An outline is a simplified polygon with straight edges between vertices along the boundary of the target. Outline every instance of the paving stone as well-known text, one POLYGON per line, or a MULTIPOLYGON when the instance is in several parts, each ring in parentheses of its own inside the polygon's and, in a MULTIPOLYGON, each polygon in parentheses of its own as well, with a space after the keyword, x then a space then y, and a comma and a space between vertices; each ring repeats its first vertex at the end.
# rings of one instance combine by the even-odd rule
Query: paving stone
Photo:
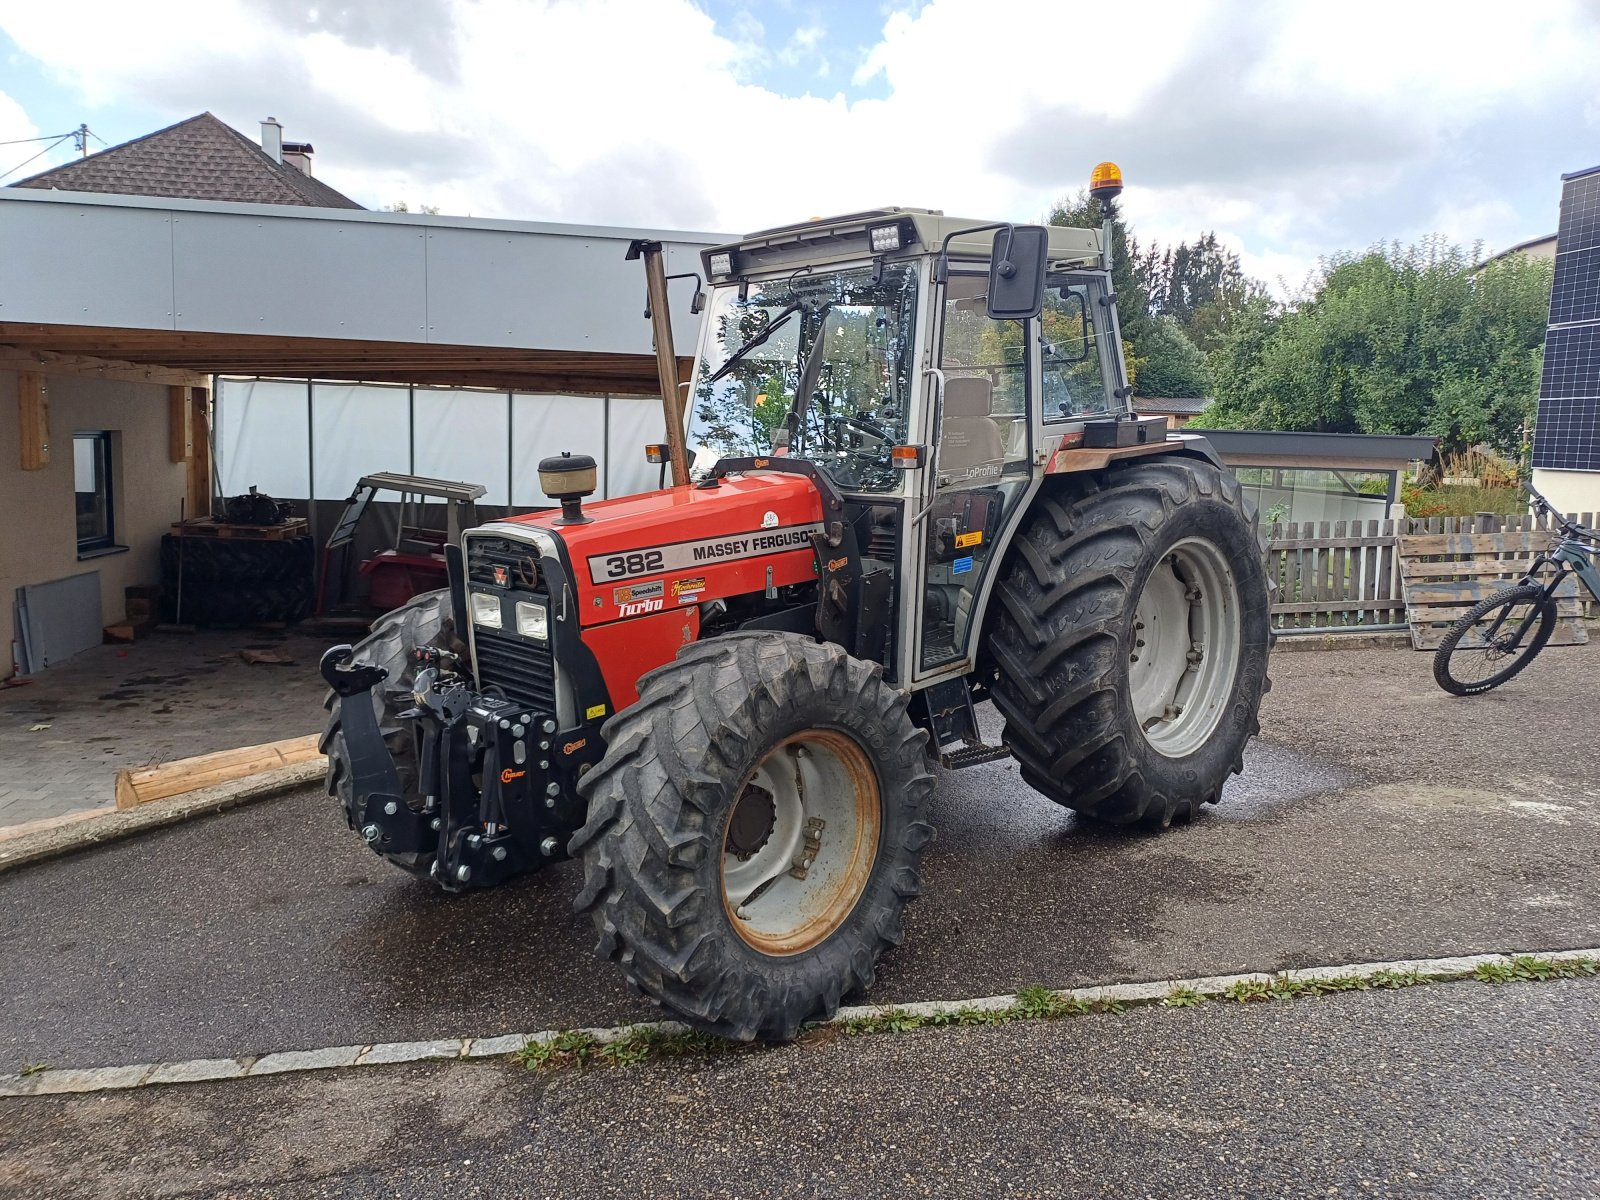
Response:
POLYGON ((202 631, 193 635, 156 634, 127 646, 97 646, 66 662, 36 673, 30 686, 0 690, 0 797, 0 827, 18 825, 110 802, 117 770, 314 733, 321 729, 323 684, 315 669, 322 650, 340 640, 336 635, 243 631, 202 631), (294 666, 249 666, 236 653, 244 646, 272 646, 296 661, 294 666), (49 724, 47 731, 27 732, 36 724, 49 724))
POLYGON ((304 1051, 291 1051, 268 1054, 258 1059, 245 1073, 252 1076, 296 1071, 326 1069, 351 1066, 355 1064, 363 1048, 359 1046, 348 1046, 304 1051))
POLYGON ((470 1058, 494 1057, 512 1054, 521 1050, 528 1043, 528 1035, 519 1034, 496 1037, 469 1039, 461 1057, 470 1058))
POLYGON ((138 1086, 153 1069, 153 1065, 146 1063, 102 1068, 47 1070, 33 1077, 38 1081, 33 1094, 40 1095, 95 1092, 105 1090, 132 1088, 138 1086))
POLYGON ((461 1039, 391 1043, 373 1046, 360 1056, 360 1065, 407 1062, 432 1058, 453 1058, 461 1056, 463 1043, 461 1039))
POLYGON ((255 1059, 218 1058, 194 1060, 185 1062, 162 1064, 144 1081, 146 1085, 173 1084, 230 1079, 244 1076, 255 1059))

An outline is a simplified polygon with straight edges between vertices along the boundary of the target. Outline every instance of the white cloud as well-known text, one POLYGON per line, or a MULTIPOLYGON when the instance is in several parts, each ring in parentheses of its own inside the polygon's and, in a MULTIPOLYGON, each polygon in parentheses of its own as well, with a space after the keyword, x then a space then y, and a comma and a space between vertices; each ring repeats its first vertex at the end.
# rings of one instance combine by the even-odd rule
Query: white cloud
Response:
POLYGON ((734 230, 885 203, 924 204, 967 215, 1033 219, 1081 184, 1094 161, 1115 157, 1127 171, 1126 210, 1141 236, 1168 242, 1214 227, 1263 274, 1297 280, 1324 253, 1439 230, 1465 241, 1512 242, 1554 226, 1554 173, 1600 159, 1581 120, 1600 83, 1600 18, 1586 0, 1552 0, 1511 13, 1487 0, 1463 0, 1449 8, 1363 0, 1331 5, 1260 5, 1247 0, 1163 0, 1107 6, 1019 0, 1000 17, 989 0, 932 0, 915 11, 888 9, 871 47, 845 48, 822 16, 810 14, 774 57, 750 8, 722 28, 689 0, 354 0, 322 15, 297 0, 170 0, 157 10, 108 0, 58 0, 50 6, 7 6, 0 27, 85 103, 137 102, 180 118, 208 108, 246 132, 270 112, 318 147, 319 176, 371 206, 402 198, 478 215, 734 230), (860 61, 853 81, 883 98, 786 97, 760 85, 764 67, 820 59, 825 43, 835 60, 860 61))

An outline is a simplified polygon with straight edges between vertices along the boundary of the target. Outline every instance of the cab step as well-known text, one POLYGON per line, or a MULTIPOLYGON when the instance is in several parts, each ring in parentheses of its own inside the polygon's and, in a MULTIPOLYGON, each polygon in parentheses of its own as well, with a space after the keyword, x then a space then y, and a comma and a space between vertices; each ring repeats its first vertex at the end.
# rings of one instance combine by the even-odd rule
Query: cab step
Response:
POLYGON ((1009 757, 1010 752, 1006 746, 988 746, 980 743, 940 753, 940 765, 947 769, 954 770, 978 765, 1009 757))

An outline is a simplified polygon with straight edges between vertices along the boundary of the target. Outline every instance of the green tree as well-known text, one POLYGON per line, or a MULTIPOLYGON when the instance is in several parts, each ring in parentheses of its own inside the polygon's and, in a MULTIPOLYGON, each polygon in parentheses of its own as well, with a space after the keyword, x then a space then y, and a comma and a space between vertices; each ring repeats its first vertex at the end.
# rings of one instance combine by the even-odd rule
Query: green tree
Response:
POLYGON ((1325 263, 1307 298, 1279 316, 1259 306, 1247 306, 1233 328, 1224 333, 1211 357, 1215 399, 1201 419, 1212 426, 1344 432, 1434 434, 1448 451, 1485 441, 1503 452, 1517 453, 1523 427, 1533 421, 1551 276, 1550 263, 1513 257, 1475 270, 1472 256, 1461 248, 1434 237, 1412 247, 1379 246, 1360 256, 1341 256, 1325 263))
POLYGON ((1138 395, 1146 397, 1195 397, 1208 395, 1209 381, 1205 356, 1194 346, 1174 316, 1164 315, 1153 318, 1138 345, 1140 364, 1138 374, 1138 395))

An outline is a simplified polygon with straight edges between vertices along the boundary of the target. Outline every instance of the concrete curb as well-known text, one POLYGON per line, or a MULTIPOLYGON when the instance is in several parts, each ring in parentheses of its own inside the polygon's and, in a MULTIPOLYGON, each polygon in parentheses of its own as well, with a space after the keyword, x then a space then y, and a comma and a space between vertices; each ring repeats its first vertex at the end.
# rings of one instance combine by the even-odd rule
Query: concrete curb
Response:
MULTIPOLYGON (((0 1076, 0 1099, 124 1090, 150 1086, 219 1081, 278 1074, 411 1063, 432 1060, 471 1060, 513 1055, 531 1044, 551 1042, 565 1034, 585 1034, 597 1045, 613 1043, 647 1030, 669 1036, 688 1032, 688 1027, 670 1020, 610 1027, 544 1031, 483 1038, 462 1038, 285 1051, 249 1056, 79 1069, 46 1067, 27 1074, 0 1076)), ((1416 974, 1420 983, 1464 980, 1485 964, 1511 965, 1515 958, 1531 956, 1550 962, 1600 958, 1600 948, 1483 954, 1315 967, 1273 973, 1257 972, 1186 979, 1100 985, 1056 991, 1063 999, 1136 1007, 1157 1005, 1179 987, 1213 998, 1242 983, 1345 978, 1372 978, 1390 974, 1416 974)), ((1014 994, 979 998, 841 1008, 823 1027, 844 1027, 851 1021, 894 1012, 926 1018, 967 1010, 994 1011, 1009 1009, 1018 1000, 1014 994)))
POLYGON ((1357 632, 1321 632, 1285 633, 1281 631, 1272 649, 1273 654, 1328 650, 1361 649, 1413 649, 1410 632, 1394 631, 1365 633, 1357 632))
POLYGON ((38 830, 0 842, 0 873, 27 865, 75 853, 152 830, 220 812, 291 791, 322 779, 326 770, 323 760, 301 763, 120 811, 112 809, 76 822, 38 830))

